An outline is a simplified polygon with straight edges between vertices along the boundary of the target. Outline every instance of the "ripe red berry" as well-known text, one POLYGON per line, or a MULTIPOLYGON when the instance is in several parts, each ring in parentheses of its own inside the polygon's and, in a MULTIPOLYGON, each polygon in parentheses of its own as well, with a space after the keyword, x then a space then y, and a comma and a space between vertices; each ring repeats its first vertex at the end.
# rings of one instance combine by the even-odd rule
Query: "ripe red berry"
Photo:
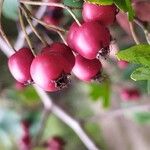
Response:
POLYGON ((45 52, 46 53, 42 53, 37 56, 36 57, 33 61, 31 65, 30 71, 34 82, 42 88, 47 91, 56 91, 62 88, 66 87, 69 81, 68 78, 68 73, 65 72, 63 63, 61 62, 65 59, 60 55, 55 53, 51 53, 45 52))
POLYGON ((59 20, 56 19, 50 16, 46 15, 43 17, 43 21, 49 25, 58 25, 59 24, 59 20))
POLYGON ((98 22, 93 21, 95 22, 91 22, 83 23, 80 27, 79 25, 77 29, 77 25, 75 25, 71 26, 71 28, 69 32, 67 41, 69 46, 74 48, 72 49, 74 50, 84 57, 88 59, 94 59, 99 55, 105 56, 108 54, 109 50, 108 51, 109 47, 110 41, 111 38, 109 30, 103 25, 98 22), (75 31, 72 30, 75 29, 75 31))
POLYGON ((139 99, 141 95, 139 90, 135 88, 129 89, 131 88, 125 88, 124 90, 123 88, 120 94, 122 100, 127 101, 134 100, 138 100, 139 99))
POLYGON ((47 145, 48 150, 63 150, 64 148, 65 143, 63 139, 60 137, 56 136, 54 137, 48 141, 47 141, 46 145, 47 145))
POLYGON ((76 32, 77 31, 79 27, 77 23, 75 22, 73 23, 71 24, 73 25, 71 25, 67 35, 67 42, 70 48, 71 48, 75 51, 74 43, 74 39, 76 32))
POLYGON ((101 62, 98 60, 97 59, 89 60, 79 55, 77 55, 75 61, 76 59, 75 64, 75 66, 73 68, 73 72, 77 78, 78 77, 80 80, 85 81, 91 81, 93 79, 97 79, 95 78, 99 76, 97 75, 100 75, 102 68, 101 62))
POLYGON ((21 49, 11 56, 9 57, 8 64, 9 69, 14 78, 19 82, 24 84, 31 83, 32 79, 30 73, 30 66, 34 57, 30 49, 28 48, 23 48, 21 49))
POLYGON ((112 25, 110 24, 114 23, 117 11, 117 9, 115 5, 108 5, 106 6, 93 4, 88 2, 84 2, 83 7, 82 15, 85 22, 96 21, 100 21, 102 24, 107 25, 112 25))
POLYGON ((54 43, 51 45, 44 48, 43 47, 42 53, 44 52, 48 52, 57 53, 61 55, 64 59, 63 58, 62 62, 64 65, 64 70, 66 73, 70 73, 75 63, 75 57, 71 49, 66 45, 62 43, 57 42, 55 43, 54 43))
POLYGON ((119 62, 117 63, 119 68, 122 69, 126 69, 127 68, 129 63, 126 61, 120 60, 121 61, 117 61, 119 62))

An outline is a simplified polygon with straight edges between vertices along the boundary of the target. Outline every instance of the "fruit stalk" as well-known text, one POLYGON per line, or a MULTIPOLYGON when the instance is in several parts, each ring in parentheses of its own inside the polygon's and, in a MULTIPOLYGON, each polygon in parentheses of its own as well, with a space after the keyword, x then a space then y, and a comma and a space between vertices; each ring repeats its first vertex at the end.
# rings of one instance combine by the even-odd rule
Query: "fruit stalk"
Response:
POLYGON ((32 1, 28 1, 22 0, 24 1, 20 0, 20 3, 31 5, 35 5, 46 6, 50 6, 59 7, 67 10, 74 19, 79 26, 81 26, 80 22, 79 21, 76 17, 75 15, 69 7, 60 3, 46 2, 32 1))
POLYGON ((44 38, 42 37, 41 36, 33 25, 31 20, 30 15, 31 14, 29 10, 22 4, 21 3, 20 7, 22 10, 27 20, 27 21, 31 27, 33 31, 35 34, 43 44, 44 46, 48 45, 44 38))
POLYGON ((36 56, 36 55, 33 49, 34 49, 29 38, 28 34, 27 34, 26 30, 22 16, 22 11, 20 7, 19 9, 19 19, 21 26, 21 27, 24 32, 26 40, 34 56, 36 56))

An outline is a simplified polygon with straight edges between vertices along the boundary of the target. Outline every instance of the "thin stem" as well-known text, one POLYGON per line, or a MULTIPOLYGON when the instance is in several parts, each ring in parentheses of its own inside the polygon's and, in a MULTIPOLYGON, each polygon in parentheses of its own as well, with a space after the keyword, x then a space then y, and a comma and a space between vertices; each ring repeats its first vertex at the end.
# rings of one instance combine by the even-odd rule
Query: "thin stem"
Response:
POLYGON ((45 41, 43 37, 41 37, 41 36, 34 26, 33 26, 30 16, 31 13, 29 11, 24 5, 21 5, 21 8, 24 13, 27 20, 32 29, 35 34, 44 45, 44 46, 48 45, 46 41, 45 41))
POLYGON ((139 39, 138 38, 136 35, 135 30, 133 24, 133 22, 129 22, 129 25, 132 36, 136 44, 139 45, 140 43, 139 39))
MULTIPOLYGON (((17 50, 18 49, 24 45, 25 37, 25 35, 23 31, 21 30, 18 35, 17 39, 14 46, 17 50)), ((38 19, 42 18, 46 10, 47 6, 43 6, 39 7, 39 8, 36 13, 35 15, 37 19, 38 17, 38 19)), ((32 33, 32 30, 30 26, 28 24, 26 27, 26 31, 28 34, 28 35, 32 33)), ((39 24, 37 22, 33 20, 32 22, 34 26, 37 26, 39 24)), ((42 0, 46 2, 48 1, 46 0, 42 0)))
POLYGON ((149 45, 150 43, 150 34, 148 30, 146 28, 138 19, 134 19, 134 21, 143 31, 145 35, 146 39, 148 43, 149 45))
POLYGON ((34 56, 36 56, 35 51, 34 53, 33 47, 30 40, 28 35, 26 31, 26 30, 23 19, 22 15, 22 11, 20 7, 19 10, 19 19, 21 26, 21 27, 24 32, 26 40, 34 56))
POLYGON ((57 31, 57 32, 62 40, 64 44, 68 45, 65 39, 60 31, 57 31))
POLYGON ((3 28, 2 27, 2 9, 4 0, 0 0, 0 33, 3 38, 6 42, 10 48, 16 52, 16 51, 8 39, 5 33, 4 32, 3 28))
POLYGON ((62 28, 52 25, 50 25, 38 19, 33 16, 31 16, 32 19, 36 21, 40 24, 44 26, 49 29, 53 30, 54 31, 64 32, 65 33, 67 31, 62 28))
POLYGON ((52 25, 50 25, 32 16, 31 17, 32 19, 36 21, 43 26, 50 30, 54 30, 52 31, 57 32, 60 37, 65 44, 67 45, 67 43, 64 38, 62 34, 63 33, 61 32, 66 33, 66 32, 67 31, 62 28, 52 25))
POLYGON ((59 7, 67 10, 74 19, 79 26, 81 26, 81 25, 79 21, 76 17, 75 15, 69 7, 64 5, 64 4, 59 3, 47 2, 32 1, 20 0, 20 3, 31 5, 38 5, 43 6, 41 5, 46 6, 50 6, 59 7))

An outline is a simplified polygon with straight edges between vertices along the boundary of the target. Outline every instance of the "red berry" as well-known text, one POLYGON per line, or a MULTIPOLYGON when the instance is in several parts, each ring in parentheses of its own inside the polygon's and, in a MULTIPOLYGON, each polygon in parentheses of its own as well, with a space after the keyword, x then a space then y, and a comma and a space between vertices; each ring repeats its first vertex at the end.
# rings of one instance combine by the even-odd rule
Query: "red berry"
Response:
POLYGON ((32 80, 30 73, 30 66, 34 57, 30 49, 28 48, 23 48, 21 49, 11 56, 9 57, 8 64, 9 69, 14 78, 19 82, 25 84, 30 83, 32 80))
POLYGON ((72 48, 75 52, 74 45, 74 39, 76 32, 77 31, 79 27, 77 23, 75 22, 73 23, 71 24, 73 25, 71 25, 67 35, 67 42, 70 48, 72 48))
POLYGON ((49 25, 58 25, 59 24, 59 20, 56 19, 50 16, 46 15, 45 17, 44 15, 43 21, 49 25))
POLYGON ((117 11, 117 9, 115 5, 108 5, 106 6, 93 4, 88 2, 85 2, 83 6, 83 8, 82 15, 85 22, 96 21, 100 21, 102 24, 107 25, 112 25, 110 24, 114 23, 117 11))
POLYGON ((81 55, 86 58, 89 59, 93 59, 97 57, 98 55, 102 55, 103 56, 107 55, 111 37, 110 34, 109 30, 103 25, 97 22, 86 22, 88 23, 84 23, 79 27, 78 25, 78 29, 76 25, 71 26, 69 33, 68 37, 69 36, 67 41, 69 46, 71 47, 81 55), (73 31, 73 28, 75 28, 75 31, 73 31), (71 33, 72 32, 74 33, 71 33))
POLYGON ((34 82, 42 88, 47 91, 57 91, 58 89, 66 87, 67 83, 69 82, 67 77, 68 77, 66 72, 64 70, 64 66, 62 62, 64 58, 60 55, 55 53, 50 53, 46 52, 48 53, 42 53, 37 56, 33 61, 31 65, 31 70, 30 68, 31 75, 33 79, 34 82))
POLYGON ((47 142, 47 146, 48 150, 63 150, 64 148, 65 143, 63 139, 60 137, 56 136, 54 137, 47 142))
POLYGON ((73 54, 72 50, 66 45, 62 43, 57 42, 55 43, 54 43, 51 45, 44 48, 43 48, 42 52, 51 52, 60 54, 63 58, 64 58, 62 62, 64 65, 64 70, 66 73, 70 73, 75 63, 75 56, 73 54))
POLYGON ((127 68, 129 63, 126 61, 121 60, 119 61, 118 62, 118 67, 121 69, 126 69, 127 68))
POLYGON ((121 93, 120 94, 122 100, 126 101, 135 100, 139 99, 141 95, 139 90, 135 88, 131 89, 129 88, 125 88, 127 89, 122 89, 121 93))
POLYGON ((22 137, 20 142, 19 145, 19 150, 31 150, 31 139, 30 135, 23 135, 23 137, 22 137))
POLYGON ((73 72, 77 78, 78 77, 80 80, 85 81, 89 81, 93 79, 96 79, 97 75, 100 75, 102 68, 101 62, 98 60, 97 59, 89 60, 79 55, 76 56, 75 66, 73 68, 73 72))

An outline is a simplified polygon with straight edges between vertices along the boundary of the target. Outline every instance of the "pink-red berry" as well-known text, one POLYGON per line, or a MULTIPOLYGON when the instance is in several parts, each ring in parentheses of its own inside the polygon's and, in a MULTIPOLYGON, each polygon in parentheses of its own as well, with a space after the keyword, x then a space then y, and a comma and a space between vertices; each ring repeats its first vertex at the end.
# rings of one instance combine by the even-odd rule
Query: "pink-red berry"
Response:
POLYGON ((64 59, 60 54, 54 53, 44 52, 46 53, 42 53, 37 56, 36 57, 33 61, 31 65, 30 71, 34 82, 46 91, 56 91, 62 88, 66 87, 69 81, 68 80, 68 73, 66 73, 64 68, 65 68, 63 63, 62 63, 64 59))
POLYGON ((90 60, 87 59, 79 55, 77 55, 75 61, 76 59, 75 64, 75 66, 73 68, 73 72, 76 77, 83 81, 90 81, 94 79, 97 79, 99 76, 100 78, 100 76, 102 69, 102 65, 100 61, 96 59, 90 60))
POLYGON ((78 53, 84 57, 88 59, 95 59, 97 56, 102 55, 100 56, 105 56, 108 54, 109 50, 110 39, 111 39, 110 33, 108 29, 103 25, 98 22, 93 21, 91 22, 87 22, 82 24, 81 26, 75 25, 75 23, 72 25, 69 31, 67 39, 68 44, 74 51, 78 53), (73 30, 74 28, 75 30, 75 31, 73 30))
POLYGON ((102 5, 98 5, 87 2, 84 2, 83 6, 82 15, 85 22, 96 21, 100 21, 102 24, 107 25, 112 25, 110 24, 114 23, 116 17, 117 9, 115 5, 108 5, 106 6, 102 5))
POLYGON ((56 42, 52 44, 51 45, 44 48, 43 47, 42 53, 45 52, 55 53, 61 55, 64 59, 62 60, 62 64, 64 64, 64 70, 66 73, 70 73, 71 72, 73 67, 75 63, 75 57, 72 51, 68 46, 64 44, 59 42, 56 42))
POLYGON ((125 101, 136 100, 138 100, 140 98, 141 94, 139 90, 135 88, 124 88, 126 89, 122 89, 120 95, 121 99, 125 101))
POLYGON ((48 140, 46 144, 47 150, 64 150, 65 143, 63 139, 61 137, 57 136, 54 137, 48 140))
POLYGON ((23 48, 21 49, 11 56, 9 57, 8 64, 9 69, 14 78, 19 82, 25 84, 30 83, 32 80, 30 73, 30 66, 34 57, 30 49, 28 48, 23 48))
POLYGON ((119 60, 121 61, 117 61, 119 62, 117 63, 119 68, 122 69, 126 69, 128 67, 129 63, 127 61, 119 60))

